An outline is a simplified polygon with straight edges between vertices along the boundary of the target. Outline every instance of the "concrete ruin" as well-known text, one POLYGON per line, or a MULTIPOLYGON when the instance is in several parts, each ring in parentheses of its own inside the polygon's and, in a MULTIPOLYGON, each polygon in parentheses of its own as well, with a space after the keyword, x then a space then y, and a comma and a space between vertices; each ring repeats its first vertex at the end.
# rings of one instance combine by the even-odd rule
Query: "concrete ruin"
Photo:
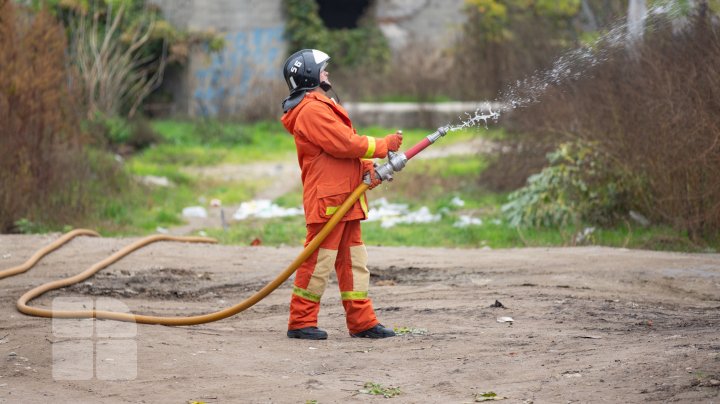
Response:
MULTIPOLYGON (((148 0, 153 4, 160 7, 167 19, 179 29, 193 31, 210 31, 224 36, 226 48, 219 53, 209 54, 199 50, 192 53, 186 66, 181 70, 168 72, 166 88, 172 92, 174 101, 171 114, 183 116, 193 116, 216 115, 221 112, 233 113, 242 107, 251 89, 258 80, 281 80, 281 66, 289 52, 284 39, 285 19, 282 0, 148 0)), ((454 40, 462 21, 463 0, 354 0, 347 3, 359 3, 373 14, 394 51, 402 49, 410 42, 421 42, 431 50, 446 47, 454 40)), ((325 11, 321 16, 326 21, 341 20, 349 15, 340 15, 347 2, 316 0, 325 11)))

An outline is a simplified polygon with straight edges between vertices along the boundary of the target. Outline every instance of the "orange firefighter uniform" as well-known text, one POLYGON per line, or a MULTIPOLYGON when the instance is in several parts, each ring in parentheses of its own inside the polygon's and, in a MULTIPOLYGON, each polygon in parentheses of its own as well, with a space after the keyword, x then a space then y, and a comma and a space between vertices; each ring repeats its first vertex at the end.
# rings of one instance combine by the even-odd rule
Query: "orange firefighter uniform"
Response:
MULTIPOLYGON (((343 202, 362 181, 363 173, 372 162, 366 159, 387 156, 388 146, 385 139, 358 135, 354 128, 345 109, 326 96, 315 90, 307 93, 302 101, 281 118, 285 128, 294 136, 303 185, 303 203, 307 226, 306 246, 311 242, 343 202)), ((363 194, 314 253, 297 270, 290 307, 289 330, 316 326, 321 298, 325 290, 331 270, 334 266, 338 278, 341 297, 346 314, 347 327, 352 335, 361 332, 378 325, 368 294, 369 278, 366 249, 362 241, 360 221, 367 218, 367 198, 363 194)))

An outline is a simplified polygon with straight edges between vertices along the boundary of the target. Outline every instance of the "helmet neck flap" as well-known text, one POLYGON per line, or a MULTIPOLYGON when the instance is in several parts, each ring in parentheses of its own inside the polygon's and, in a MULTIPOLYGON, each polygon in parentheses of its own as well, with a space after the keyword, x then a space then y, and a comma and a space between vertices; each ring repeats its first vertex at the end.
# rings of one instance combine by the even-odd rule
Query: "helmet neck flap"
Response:
POLYGON ((320 73, 325 67, 330 58, 326 53, 315 49, 303 49, 292 54, 286 61, 283 68, 283 74, 291 94, 282 103, 284 113, 286 112, 299 104, 307 91, 320 87, 325 91, 330 90, 331 86, 326 82, 320 83, 320 73))

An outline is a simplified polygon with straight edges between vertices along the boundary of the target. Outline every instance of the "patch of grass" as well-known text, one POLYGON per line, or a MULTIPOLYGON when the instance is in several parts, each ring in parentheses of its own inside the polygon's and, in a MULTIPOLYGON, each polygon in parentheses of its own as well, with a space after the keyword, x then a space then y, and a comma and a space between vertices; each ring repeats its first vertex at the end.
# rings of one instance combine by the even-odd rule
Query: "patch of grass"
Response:
POLYGON ((133 160, 145 163, 160 165, 175 166, 202 166, 215 165, 231 159, 231 149, 224 147, 216 147, 196 145, 182 145, 165 144, 152 147, 147 149, 142 153, 134 157, 133 160))
POLYGON ((280 122, 263 122, 252 124, 245 124, 215 121, 197 122, 170 120, 162 120, 153 122, 153 127, 164 139, 166 144, 157 146, 155 151, 149 151, 141 157, 156 162, 167 162, 179 164, 178 160, 183 159, 182 164, 199 166, 226 163, 245 163, 255 161, 271 161, 286 158, 295 153, 294 138, 287 133, 280 122), (215 135, 206 132, 211 130, 215 135))
MULTIPOLYGON (((206 206, 211 199, 218 198, 227 206, 249 200, 266 185, 263 181, 228 182, 196 178, 181 169, 188 166, 214 165, 286 158, 294 159, 294 142, 279 122, 268 122, 249 125, 229 123, 215 124, 231 128, 227 133, 242 134, 244 141, 234 145, 231 137, 214 139, 198 135, 197 131, 204 126, 191 122, 169 120, 153 122, 153 126, 163 137, 165 143, 130 158, 125 165, 127 177, 151 175, 166 177, 175 185, 169 188, 145 187, 129 182, 118 185, 123 191, 121 197, 110 198, 99 195, 93 203, 99 211, 93 218, 93 226, 108 235, 140 235, 155 232, 158 227, 169 227, 183 224, 181 212, 184 207, 198 205, 206 206)), ((511 228, 502 221, 499 206, 506 202, 507 195, 485 191, 477 179, 488 163, 484 156, 469 155, 427 160, 412 160, 404 171, 397 174, 394 182, 381 185, 368 193, 370 202, 384 196, 392 202, 407 203, 414 210, 426 205, 433 213, 441 212, 442 218, 439 222, 427 224, 399 224, 391 228, 382 228, 379 222, 363 222, 364 241, 369 245, 483 248, 541 247, 574 245, 573 236, 583 228, 511 228), (464 227, 454 227, 460 214, 483 219, 483 224, 464 227), (452 200, 457 197, 464 201, 464 206, 457 206, 452 200)), ((598 228, 583 242, 588 244, 659 250, 698 251, 718 251, 720 240, 701 246, 690 242, 687 234, 665 227, 642 228, 629 223, 610 228, 598 228)), ((302 246, 305 238, 305 219, 301 216, 266 220, 248 220, 231 224, 227 232, 220 229, 208 230, 209 235, 219 238, 222 243, 247 245, 258 239, 264 245, 283 245, 302 246)), ((439 144, 449 144, 476 136, 501 137, 505 134, 500 130, 480 128, 454 132, 442 139, 439 144)), ((299 181, 297 188, 274 201, 282 207, 296 207, 302 205, 302 190, 299 181)), ((427 129, 406 129, 403 150, 430 134, 427 129)), ((374 136, 383 136, 395 130, 371 126, 357 132, 374 136)), ((21 222, 23 231, 37 231, 43 224, 21 222)), ((233 212, 226 210, 225 215, 229 220, 233 212)))
POLYGON ((302 206, 303 202, 302 198, 303 194, 302 187, 300 183, 298 183, 298 187, 292 191, 285 194, 274 200, 274 203, 279 206, 288 208, 302 206))
POLYGON ((427 329, 422 328, 406 327, 396 327, 395 326, 394 331, 397 335, 426 335, 427 333, 427 329))
POLYGON ((235 182, 208 182, 206 187, 196 189, 196 192, 202 194, 202 197, 208 201, 212 199, 219 199, 223 206, 240 204, 242 202, 250 200, 257 191, 262 188, 265 182, 258 180, 253 181, 235 182))
POLYGON ((400 395, 402 393, 399 387, 386 387, 378 383, 370 382, 366 382, 363 387, 364 388, 359 390, 360 393, 372 395, 381 395, 386 398, 391 398, 400 395))
POLYGON ((181 212, 184 207, 192 205, 197 205, 197 201, 190 187, 186 185, 182 185, 170 188, 153 188, 136 185, 129 188, 121 199, 106 199, 102 203, 98 227, 100 232, 109 236, 142 235, 156 232, 158 227, 168 227, 182 224, 181 212))
POLYGON ((217 238, 222 244, 250 245, 254 240, 258 240, 263 245, 277 246, 282 245, 301 246, 305 243, 306 231, 304 217, 300 216, 295 217, 275 218, 266 220, 254 219, 250 219, 233 223, 226 232, 221 229, 210 229, 206 230, 207 234, 211 237, 217 238))
POLYGON ((192 178, 181 171, 179 166, 174 164, 167 164, 155 163, 138 159, 132 159, 127 164, 127 168, 130 173, 136 176, 150 176, 148 175, 163 177, 167 178, 175 184, 186 185, 192 185, 192 178))

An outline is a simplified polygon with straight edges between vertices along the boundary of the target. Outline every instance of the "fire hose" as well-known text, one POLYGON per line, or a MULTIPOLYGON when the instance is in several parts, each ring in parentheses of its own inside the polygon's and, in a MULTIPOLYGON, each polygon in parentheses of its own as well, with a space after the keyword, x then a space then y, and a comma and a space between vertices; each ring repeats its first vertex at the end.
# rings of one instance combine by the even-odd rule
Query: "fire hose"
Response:
MULTIPOLYGON (((175 317, 156 316, 98 310, 62 311, 33 307, 29 306, 29 302, 49 291, 58 289, 78 283, 92 276, 99 271, 142 247, 160 241, 170 241, 200 243, 217 243, 215 239, 203 237, 183 237, 164 235, 154 235, 143 238, 125 247, 77 275, 43 284, 25 293, 17 300, 16 307, 20 312, 32 316, 52 318, 93 318, 149 324, 155 324, 172 326, 195 325, 217 321, 234 315, 247 309, 263 299, 288 279, 304 261, 310 257, 355 203, 369 187, 370 178, 365 178, 363 182, 357 187, 332 216, 319 233, 304 249, 288 267, 273 280, 261 289, 240 303, 215 312, 195 316, 175 317)), ((375 169, 377 178, 386 181, 392 181, 394 173, 402 170, 408 161, 448 132, 448 128, 442 127, 405 152, 388 152, 388 161, 375 169)), ((64 235, 54 242, 38 251, 23 264, 0 272, 0 279, 27 271, 46 255, 78 236, 100 236, 95 231, 83 229, 77 229, 64 235)))

